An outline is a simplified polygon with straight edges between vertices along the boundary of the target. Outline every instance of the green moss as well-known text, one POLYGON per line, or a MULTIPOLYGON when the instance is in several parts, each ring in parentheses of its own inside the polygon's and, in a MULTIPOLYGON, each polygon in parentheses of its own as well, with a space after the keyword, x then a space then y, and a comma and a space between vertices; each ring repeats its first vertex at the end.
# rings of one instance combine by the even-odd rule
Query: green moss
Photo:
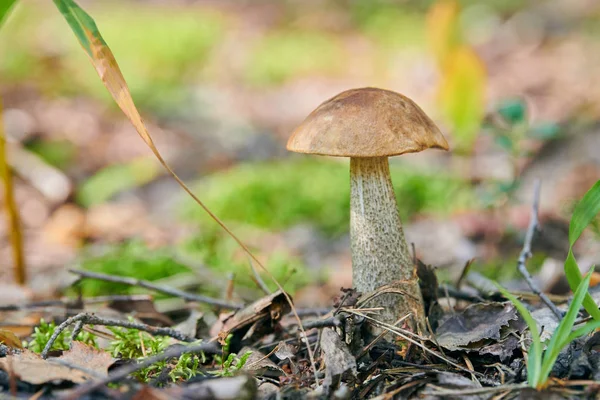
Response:
MULTIPOLYGON (((266 229, 281 230, 303 222, 312 223, 329 236, 338 236, 348 231, 350 186, 348 163, 308 157, 303 159, 257 164, 241 165, 210 177, 199 184, 196 192, 202 194, 202 198, 215 214, 226 220, 244 223, 266 229)), ((467 183, 455 178, 441 174, 420 174, 401 167, 391 166, 391 172, 402 218, 406 219, 418 213, 434 213, 444 215, 461 208, 472 206, 477 203, 475 195, 467 183)), ((184 218, 206 225, 208 219, 202 210, 190 201, 186 201, 183 207, 184 218)))
POLYGON ((327 33, 315 31, 280 30, 269 33, 258 42, 254 48, 247 65, 245 78, 250 83, 256 85, 268 85, 279 84, 296 77, 312 74, 332 74, 341 73, 345 60, 345 55, 337 37, 327 33))
MULTIPOLYGON (((173 260, 173 253, 167 248, 149 249, 140 241, 131 241, 118 245, 112 246, 100 255, 87 254, 84 252, 81 263, 82 269, 113 275, 134 277, 138 279, 153 281, 182 273, 191 272, 188 267, 173 260)), ((138 288, 120 284, 90 279, 84 279, 78 285, 84 296, 95 296, 111 294, 128 294, 138 292, 138 288)))

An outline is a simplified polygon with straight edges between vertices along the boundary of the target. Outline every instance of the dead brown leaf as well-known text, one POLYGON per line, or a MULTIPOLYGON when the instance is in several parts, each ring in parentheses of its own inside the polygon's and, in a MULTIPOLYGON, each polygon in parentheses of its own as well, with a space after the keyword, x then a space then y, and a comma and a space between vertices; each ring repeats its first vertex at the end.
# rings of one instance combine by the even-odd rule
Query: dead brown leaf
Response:
POLYGON ((10 330, 0 329, 0 342, 7 346, 8 347, 15 349, 22 349, 23 347, 21 342, 19 338, 12 332, 10 330))
POLYGON ((99 376, 105 377, 108 373, 108 368, 113 364, 114 360, 108 352, 97 349, 82 342, 77 341, 73 341, 71 345, 71 349, 63 353, 63 354, 59 359, 71 365, 84 368, 88 371, 93 371, 99 376))
POLYGON ((241 310, 223 316, 211 329, 211 336, 218 336, 222 339, 226 338, 230 333, 241 339, 253 337, 257 337, 272 330, 282 317, 290 311, 290 306, 287 302, 284 294, 280 291, 277 291, 272 294, 264 297, 258 300, 241 310))
POLYGON ((499 340, 501 337, 501 331, 502 327, 507 326, 509 322, 518 318, 516 310, 512 304, 508 303, 483 303, 471 305, 461 312, 449 316, 445 319, 441 321, 435 333, 439 344, 449 350, 458 350, 466 347, 473 343, 477 343, 484 339, 492 339, 499 340))
POLYGON ((0 368, 15 375, 22 381, 36 385, 54 381, 69 381, 75 383, 82 383, 92 378, 108 376, 108 367, 114 362, 108 353, 98 350, 79 342, 73 342, 72 349, 64 353, 62 357, 45 360, 37 354, 25 349, 21 353, 8 356, 0 360, 0 368))
POLYGON ((242 370, 249 373, 254 376, 278 377, 286 374, 283 369, 273 362, 267 356, 256 349, 249 347, 245 347, 240 350, 239 354, 245 354, 248 352, 252 352, 248 358, 246 364, 242 368, 242 370))
POLYGON ((37 385, 53 381, 70 381, 76 383, 81 383, 87 380, 89 376, 83 372, 66 366, 54 363, 49 360, 43 360, 39 355, 25 349, 22 353, 8 356, 0 360, 0 368, 15 375, 21 380, 25 382, 37 385))

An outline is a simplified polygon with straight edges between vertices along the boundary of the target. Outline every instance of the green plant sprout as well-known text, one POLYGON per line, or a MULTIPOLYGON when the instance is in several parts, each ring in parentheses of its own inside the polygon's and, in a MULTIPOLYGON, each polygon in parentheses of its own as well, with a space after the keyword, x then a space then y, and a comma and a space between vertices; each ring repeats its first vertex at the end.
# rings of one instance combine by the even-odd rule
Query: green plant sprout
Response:
POLYGON ((575 208, 570 222, 569 235, 569 252, 565 264, 565 273, 571 287, 575 292, 574 297, 565 315, 547 344, 546 350, 542 353, 542 343, 540 339, 540 334, 536 322, 523 303, 503 288, 497 285, 501 293, 513 303, 527 324, 532 335, 532 345, 529 352, 527 365, 528 383, 532 388, 540 389, 546 386, 552 369, 561 350, 574 340, 589 333, 594 330, 600 328, 600 312, 597 305, 589 294, 588 289, 593 269, 582 279, 579 267, 573 254, 573 246, 585 229, 596 217, 600 211, 600 181, 598 181, 584 196, 575 208), (575 330, 572 329, 582 304, 594 320, 575 330))
MULTIPOLYGON (((30 340, 25 347, 36 353, 41 353, 51 337, 54 333, 57 326, 54 322, 46 322, 42 318, 39 325, 35 327, 30 340)), ((67 328, 62 332, 55 341, 51 349, 52 350, 69 350, 71 341, 72 330, 67 328)), ((82 331, 76 336, 75 340, 85 343, 92 346, 97 347, 96 336, 86 331, 82 331)))
MULTIPOLYGON (((203 371, 200 368, 200 364, 206 362, 206 358, 203 353, 199 355, 195 354, 187 353, 185 354, 181 354, 174 366, 172 360, 166 360, 160 361, 135 373, 135 376, 141 381, 147 383, 149 382, 164 370, 169 370, 168 375, 171 382, 175 382, 188 380, 198 375, 204 375, 203 371)), ((191 344, 196 344, 201 341, 198 341, 191 344)))
MULTIPOLYGON (((580 285, 582 278, 581 273, 573 252, 573 246, 586 228, 596 220, 597 216, 600 212, 600 179, 584 196, 580 202, 575 206, 569 227, 569 251, 564 266, 565 274, 572 290, 580 285)), ((600 321, 600 310, 590 295, 587 293, 582 303, 586 310, 596 321, 600 321)))
POLYGON ((115 338, 110 344, 109 349, 114 358, 119 358, 136 359, 162 352, 169 346, 169 338, 160 336, 155 337, 147 333, 128 328, 109 327, 108 329, 112 332, 115 338))
POLYGON ((527 374, 529 386, 535 389, 542 389, 547 385, 550 374, 558 356, 562 349, 578 338, 583 336, 600 327, 600 321, 590 321, 578 329, 572 330, 580 308, 587 293, 591 277, 591 270, 579 285, 576 291, 573 299, 565 315, 548 342, 542 343, 536 321, 523 303, 501 286, 497 285, 500 292, 513 303, 525 321, 531 334, 532 346, 530 347, 527 359, 527 374), (542 351, 544 343, 546 346, 545 351, 542 351))
POLYGON ((223 377, 230 377, 236 375, 245 365, 252 352, 248 351, 240 357, 235 353, 230 353, 223 363, 220 370, 212 371, 210 373, 216 376, 223 377))
POLYGON ((233 376, 243 368, 252 352, 247 350, 240 358, 236 353, 229 353, 231 339, 234 337, 230 333, 225 340, 223 345, 222 352, 223 355, 215 355, 213 359, 214 362, 221 365, 221 370, 211 371, 210 374, 221 377, 229 377, 233 376))

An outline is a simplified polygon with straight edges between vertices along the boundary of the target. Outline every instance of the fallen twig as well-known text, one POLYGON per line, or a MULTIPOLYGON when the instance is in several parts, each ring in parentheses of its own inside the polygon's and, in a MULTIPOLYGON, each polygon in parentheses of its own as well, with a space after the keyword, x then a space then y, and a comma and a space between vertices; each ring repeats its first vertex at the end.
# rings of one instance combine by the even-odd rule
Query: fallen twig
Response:
POLYGON ((69 269, 69 272, 76 274, 84 278, 94 279, 140 287, 182 298, 188 301, 192 301, 204 303, 228 309, 241 309, 243 306, 239 304, 233 304, 226 301, 182 291, 177 289, 154 284, 151 282, 130 277, 124 277, 74 269, 69 269))
POLYGON ((114 370, 105 378, 89 382, 81 385, 70 394, 67 399, 78 399, 91 392, 108 384, 122 380, 131 374, 148 367, 155 363, 177 357, 187 353, 198 353, 217 354, 220 350, 214 342, 209 343, 204 343, 186 346, 175 346, 168 349, 162 353, 145 359, 136 364, 131 364, 125 365, 114 370))
MULTIPOLYGON (((297 311, 298 316, 318 315, 318 316, 327 314, 334 310, 331 308, 301 308, 297 309, 297 311)), ((291 312, 287 314, 292 314, 291 312)))
POLYGON ((262 279, 260 275, 254 266, 253 262, 251 257, 248 257, 249 264, 252 272, 254 276, 254 279, 258 287, 263 291, 265 295, 269 295, 272 293, 271 291, 262 279))
POLYGON ((75 328, 74 333, 81 330, 83 324, 89 324, 107 326, 116 326, 144 331, 159 336, 168 336, 184 342, 193 342, 195 339, 171 328, 160 327, 156 327, 146 324, 120 320, 103 318, 87 313, 83 313, 69 318, 59 325, 55 330, 41 353, 42 358, 47 358, 48 353, 60 334, 70 325, 75 324, 75 328))
POLYGON ((76 310, 81 309, 80 307, 82 303, 86 305, 119 301, 131 301, 152 300, 151 295, 138 294, 136 295, 115 295, 103 296, 81 299, 62 298, 57 300, 49 300, 20 304, 9 304, 0 306, 0 312, 26 310, 32 309, 41 310, 54 307, 61 307, 71 310, 75 309, 76 310))
POLYGON ((455 299, 460 300, 466 301, 474 303, 483 302, 485 301, 484 297, 476 294, 472 294, 462 291, 461 290, 446 284, 441 284, 438 289, 438 297, 446 297, 448 296, 455 299))
POLYGON ((526 260, 532 256, 531 247, 531 243, 535 232, 539 224, 538 215, 540 195, 540 181, 538 178, 534 183, 534 196, 531 213, 531 217, 525 238, 524 244, 517 263, 517 268, 526 281, 533 293, 539 297, 542 301, 553 313, 560 322, 563 314, 545 294, 541 291, 533 280, 526 267, 526 260))
POLYGON ((340 317, 335 316, 337 317, 331 317, 324 319, 310 321, 304 322, 304 328, 307 329, 317 328, 334 327, 338 327, 342 325, 342 322, 340 318, 340 317))

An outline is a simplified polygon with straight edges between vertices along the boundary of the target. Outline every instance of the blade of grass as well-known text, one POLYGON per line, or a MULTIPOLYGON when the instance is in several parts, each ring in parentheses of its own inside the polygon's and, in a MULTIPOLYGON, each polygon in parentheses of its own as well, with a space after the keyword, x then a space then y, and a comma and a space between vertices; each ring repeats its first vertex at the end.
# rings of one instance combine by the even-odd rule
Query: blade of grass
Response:
POLYGON ((10 229, 10 236, 14 267, 14 277, 16 282, 20 285, 24 285, 26 281, 26 269, 23 248, 23 241, 19 213, 14 197, 14 188, 12 174, 7 161, 6 140, 2 116, 3 112, 2 102, 0 98, 0 172, 4 185, 4 193, 6 208, 10 229))
POLYGON ((532 345, 528 353, 527 368, 528 382, 529 386, 533 388, 537 387, 541 376, 542 358, 542 347, 540 339, 540 334, 537 325, 537 323, 525 305, 503 287, 496 283, 498 289, 517 309, 527 324, 531 334, 532 340, 532 345))
MULTIPOLYGON (((579 238, 588 225, 592 222, 600 211, 600 181, 598 181, 584 196, 576 206, 572 216, 569 228, 569 250, 567 258, 564 265, 565 274, 572 290, 575 291, 582 281, 582 276, 573 253, 573 245, 579 238)), ((583 304, 587 312, 596 320, 600 320, 600 310, 590 295, 586 294, 583 304)))
POLYGON ((600 321, 590 321, 583 326, 573 331, 569 336, 566 342, 570 342, 577 339, 582 336, 586 335, 591 332, 595 330, 600 328, 600 321))
MULTIPOLYGON (((55 4, 66 20, 89 57, 104 84, 118 105, 134 126, 140 136, 148 146, 160 163, 184 190, 248 255, 273 281, 282 292, 289 303, 303 335, 307 339, 306 333, 291 299, 280 284, 241 240, 199 199, 167 164, 156 147, 135 105, 126 82, 110 49, 102 37, 93 19, 80 7, 72 0, 54 0, 55 4)), ((313 352, 307 340, 307 347, 316 382, 319 383, 313 352)))
POLYGON ((0 4, 0 26, 1 26, 5 19, 9 14, 13 7, 16 3, 16 0, 3 0, 0 4))
POLYGON ((561 350, 567 345, 576 319, 585 297, 588 292, 589 283, 592 275, 590 271, 578 286, 572 301, 565 315, 553 334, 547 346, 542 362, 542 370, 539 384, 542 385, 546 382, 551 372, 553 366, 561 350))

